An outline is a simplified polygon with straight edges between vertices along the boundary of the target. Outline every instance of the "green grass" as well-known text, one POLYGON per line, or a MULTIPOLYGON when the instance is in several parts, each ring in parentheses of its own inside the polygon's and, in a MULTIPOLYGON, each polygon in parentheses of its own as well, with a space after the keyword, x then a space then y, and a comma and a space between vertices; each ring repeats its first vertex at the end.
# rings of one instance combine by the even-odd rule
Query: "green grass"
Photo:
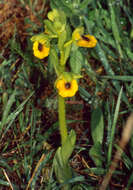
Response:
MULTIPOLYGON (((66 14, 72 30, 78 26, 84 25, 85 29, 85 34, 89 33, 93 35, 97 38, 98 42, 97 47, 90 49, 80 48, 78 56, 84 59, 79 60, 76 56, 75 59, 80 65, 82 77, 79 82, 79 91, 75 97, 67 100, 67 115, 68 131, 72 128, 75 130, 77 137, 75 149, 70 159, 70 163, 75 175, 71 180, 66 182, 72 184, 73 190, 95 190, 100 188, 103 179, 108 172, 111 162, 116 151, 120 149, 119 144, 126 121, 133 109, 132 101, 133 93, 133 10, 131 1, 117 0, 100 1, 92 0, 53 0, 49 1, 29 0, 18 0, 18 10, 20 7, 24 17, 23 24, 24 28, 19 27, 15 22, 15 29, 11 36, 0 36, 2 42, 0 56, 0 156, 0 189, 29 190, 27 189, 42 190, 56 190, 61 189, 61 185, 56 181, 52 166, 54 155, 61 142, 60 141, 57 110, 57 93, 54 87, 53 69, 49 63, 47 57, 45 63, 34 57, 32 51, 32 43, 30 39, 35 33, 43 32, 43 21, 49 9, 56 8, 62 9, 66 14)), ((129 190, 133 188, 133 166, 132 162, 133 156, 133 137, 128 136, 127 144, 121 157, 108 185, 107 190, 116 189, 124 189, 129 190)), ((3 31, 6 23, 12 18, 7 17, 3 22, 1 26, 3 31)), ((18 17, 17 21, 22 22, 18 17)))

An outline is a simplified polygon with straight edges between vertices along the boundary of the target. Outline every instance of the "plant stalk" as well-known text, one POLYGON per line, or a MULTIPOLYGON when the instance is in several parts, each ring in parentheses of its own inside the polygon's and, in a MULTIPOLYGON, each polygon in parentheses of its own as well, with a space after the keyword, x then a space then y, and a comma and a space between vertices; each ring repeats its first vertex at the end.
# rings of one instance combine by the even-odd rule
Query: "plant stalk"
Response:
POLYGON ((68 133, 67 130, 66 121, 65 114, 66 116, 65 109, 65 99, 59 95, 58 96, 58 107, 59 121, 60 132, 61 138, 61 144, 63 145, 65 142, 67 138, 68 133))

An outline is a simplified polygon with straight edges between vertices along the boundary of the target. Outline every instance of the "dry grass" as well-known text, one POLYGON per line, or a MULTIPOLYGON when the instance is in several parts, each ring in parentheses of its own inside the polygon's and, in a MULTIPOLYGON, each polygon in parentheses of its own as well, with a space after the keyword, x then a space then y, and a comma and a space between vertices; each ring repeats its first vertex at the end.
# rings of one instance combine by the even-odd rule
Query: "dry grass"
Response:
MULTIPOLYGON (((37 24, 35 25, 41 26, 40 20, 37 17, 30 6, 31 5, 26 4, 22 5, 18 0, 4 0, 4 2, 2 3, 0 3, 0 26, 1 24, 0 31, 0 49, 1 51, 6 44, 7 44, 9 39, 10 39, 13 35, 16 28, 17 34, 20 37, 21 43, 24 43, 25 38, 29 35, 28 34, 26 31, 32 25, 29 23, 25 24, 25 19, 28 18, 31 22, 37 24)), ((37 3, 37 4, 34 11, 36 11, 36 12, 43 8, 43 2, 44 1, 40 0, 37 3)), ((42 15, 40 15, 42 18, 46 16, 42 12, 42 15)), ((47 5, 44 9, 48 9, 47 5)), ((44 12, 46 12, 45 10, 44 12)))

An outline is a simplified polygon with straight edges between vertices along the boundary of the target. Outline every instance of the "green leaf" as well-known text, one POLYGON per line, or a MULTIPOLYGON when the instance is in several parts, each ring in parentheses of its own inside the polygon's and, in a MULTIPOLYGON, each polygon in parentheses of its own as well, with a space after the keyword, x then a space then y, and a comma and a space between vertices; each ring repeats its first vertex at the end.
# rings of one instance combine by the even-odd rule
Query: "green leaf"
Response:
POLYGON ((133 81, 133 76, 125 76, 127 75, 123 76, 119 75, 111 76, 107 75, 109 76, 101 76, 101 78, 106 79, 118 80, 123 81, 133 81))
POLYGON ((80 74, 81 68, 84 60, 82 55, 80 51, 78 49, 74 51, 72 51, 70 58, 70 63, 71 71, 76 74, 80 74))
POLYGON ((54 67, 56 73, 58 76, 60 72, 59 65, 59 61, 57 53, 54 47, 52 48, 51 48, 49 56, 50 63, 51 67, 54 67))
POLYGON ((72 178, 72 170, 69 165, 70 164, 66 163, 64 164, 62 156, 61 147, 59 147, 56 152, 53 162, 53 166, 57 179, 60 183, 63 183, 68 180, 72 178))
POLYGON ((79 87, 79 92, 81 96, 85 101, 89 101, 91 98, 91 94, 89 94, 87 90, 86 90, 80 86, 79 87))
POLYGON ((114 8, 112 5, 111 1, 107 1, 109 2, 109 7, 111 20, 112 30, 113 35, 116 42, 117 48, 121 58, 123 58, 123 54, 120 44, 122 41, 121 36, 120 38, 120 33, 118 27, 118 25, 116 21, 115 9, 114 8))
POLYGON ((71 48, 71 44, 67 45, 64 49, 64 63, 66 63, 66 62, 69 57, 71 48))
POLYGON ((132 49, 131 51, 128 47, 126 48, 125 48, 127 55, 131 60, 132 62, 133 60, 133 56, 132 49))
MULTIPOLYGON (((71 131, 66 140, 66 141, 63 146, 58 148, 55 155, 53 163, 53 167, 57 178, 60 183, 64 183, 72 178, 72 170, 70 166, 69 165, 69 158, 71 155, 74 148, 76 139, 76 135, 74 130, 71 130, 71 131)), ((67 184, 68 186, 69 188, 69 184, 67 184)))
POLYGON ((120 90, 116 105, 114 116, 112 127, 110 137, 110 141, 108 151, 108 163, 110 164, 112 153, 113 143, 115 135, 116 125, 119 113, 121 100, 123 91, 123 89, 121 86, 121 90, 120 90))
POLYGON ((97 167, 102 167, 102 163, 104 159, 103 160, 102 153, 102 145, 98 142, 96 142, 91 148, 89 152, 89 154, 92 159, 97 167))
POLYGON ((64 62, 65 64, 70 55, 71 45, 71 34, 72 34, 70 26, 67 24, 66 27, 66 35, 67 33, 66 38, 66 43, 69 43, 63 48, 64 54, 64 62))
POLYGON ((103 138, 104 129, 104 125, 103 114, 101 108, 97 108, 92 112, 91 119, 91 133, 94 144, 98 142, 102 144, 103 138))
POLYGON ((71 155, 74 148, 76 139, 76 135, 74 130, 71 130, 70 133, 67 138, 65 143, 63 144, 61 149, 62 155, 62 156, 64 163, 67 163, 69 158, 71 155))
POLYGON ((44 34, 45 33, 42 33, 32 36, 31 40, 32 42, 37 41, 44 39, 44 40, 48 40, 48 35, 44 34))

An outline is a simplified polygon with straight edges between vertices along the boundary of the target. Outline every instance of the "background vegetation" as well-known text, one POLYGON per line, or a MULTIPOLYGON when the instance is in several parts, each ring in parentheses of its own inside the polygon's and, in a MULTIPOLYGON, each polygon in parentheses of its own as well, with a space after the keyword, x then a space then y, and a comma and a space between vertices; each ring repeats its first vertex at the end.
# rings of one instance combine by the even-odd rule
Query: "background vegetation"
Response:
MULTIPOLYGON (((58 129, 57 102, 57 94, 53 86, 54 79, 52 70, 47 59, 41 61, 33 57, 31 37, 35 34, 43 31, 42 25, 48 11, 52 8, 57 8, 61 9, 66 13, 68 21, 73 29, 80 25, 85 26, 85 33, 89 33, 97 37, 98 43, 94 49, 79 49, 84 55, 84 59, 81 60, 79 55, 73 56, 74 60, 79 65, 77 69, 82 68, 82 78, 79 83, 79 91, 75 98, 68 98, 67 103, 67 121, 69 128, 73 128, 76 132, 77 136, 76 147, 71 158, 70 163, 75 172, 75 176, 69 183, 73 183, 73 189, 78 190, 92 190, 99 189, 101 183, 108 170, 114 154, 119 148, 118 143, 121 137, 122 130, 128 116, 132 112, 133 90, 133 22, 133 10, 131 1, 117 0, 100 1, 92 0, 1 0, 0 3, 0 121, 0 189, 6 190, 11 188, 15 190, 27 189, 32 189, 39 190, 43 189, 50 190, 62 189, 55 178, 52 168, 52 161, 56 150, 60 143, 60 137, 58 129)), ((131 137, 123 153, 121 158, 108 186, 108 190, 115 189, 133 189, 133 161, 133 137, 131 137)))

